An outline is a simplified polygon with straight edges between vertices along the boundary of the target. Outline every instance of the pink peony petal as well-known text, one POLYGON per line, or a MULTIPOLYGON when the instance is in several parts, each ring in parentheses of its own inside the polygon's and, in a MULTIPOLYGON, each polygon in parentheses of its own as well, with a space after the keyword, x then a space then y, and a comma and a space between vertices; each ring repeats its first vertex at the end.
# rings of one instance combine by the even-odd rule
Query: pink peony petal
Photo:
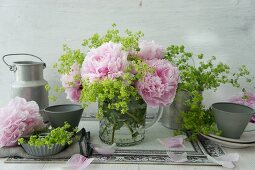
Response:
POLYGON ((186 147, 183 145, 184 139, 187 137, 183 135, 178 135, 180 136, 170 137, 171 138, 158 139, 159 142, 163 145, 168 148, 182 147, 186 147))
POLYGON ((108 42, 95 49, 90 49, 82 65, 81 72, 82 79, 87 79, 87 78, 92 82, 97 79, 102 79, 106 78, 113 79, 117 78, 123 75, 124 71, 127 67, 128 66, 128 62, 127 57, 128 53, 123 50, 121 44, 110 42, 108 42))
POLYGON ((23 135, 28 135, 32 133, 37 130, 39 130, 45 127, 45 124, 43 123, 43 119, 39 113, 39 107, 36 102, 32 101, 27 102, 24 98, 16 97, 10 101, 6 106, 0 109, 0 147, 7 146, 13 146, 17 145, 17 139, 23 135))
POLYGON ((164 55, 164 50, 162 46, 158 44, 157 44, 153 41, 147 41, 143 40, 139 42, 139 46, 140 50, 138 53, 138 56, 143 59, 147 60, 158 59, 162 59, 164 55))
POLYGON ((94 150, 100 154, 105 155, 111 155, 115 152, 116 148, 116 144, 115 143, 113 144, 109 147, 94 147, 94 150))
POLYGON ((80 98, 81 92, 82 89, 80 88, 67 88, 66 87, 65 92, 67 95, 67 97, 65 98, 70 99, 70 101, 74 102, 78 102, 80 98))
POLYGON ((80 66, 75 62, 71 67, 71 69, 69 73, 61 76, 61 79, 62 85, 65 89, 65 93, 67 94, 67 99, 69 99, 73 102, 78 102, 79 100, 82 88, 81 87, 81 77, 80 66))
POLYGON ((187 157, 187 153, 185 152, 181 154, 176 154, 172 152, 167 152, 167 154, 172 162, 176 162, 180 163, 183 162, 187 162, 188 161, 187 157))
POLYGON ((221 165, 226 168, 233 168, 236 166, 232 163, 238 161, 239 159, 239 154, 237 153, 231 153, 229 154, 224 155, 217 157, 212 157, 209 155, 207 155, 208 160, 209 160, 220 165, 221 165))
POLYGON ((155 59, 151 60, 145 60, 144 62, 149 66, 156 69, 154 73, 148 73, 140 80, 136 83, 136 87, 139 94, 148 105, 152 107, 161 106, 165 106, 172 103, 174 99, 176 93, 177 85, 178 87, 179 76, 178 69, 174 66, 168 61, 163 59, 155 59))
POLYGON ((237 153, 228 153, 230 154, 226 154, 215 158, 215 159, 225 161, 230 161, 235 162, 239 160, 239 154, 237 153))
MULTIPOLYGON (((255 109, 255 94, 251 93, 247 93, 249 92, 245 93, 242 95, 233 97, 228 101, 235 103, 245 105, 254 109, 255 109)), ((250 121, 251 123, 255 123, 255 115, 253 115, 250 121)))
POLYGON ((75 154, 66 162, 66 166, 69 168, 80 170, 86 169, 91 163, 94 159, 95 158, 87 158, 84 156, 79 154, 75 154))
POLYGON ((241 104, 245 105, 254 109, 255 109, 255 94, 251 93, 245 93, 245 94, 238 96, 232 97, 229 101, 234 103, 241 104))

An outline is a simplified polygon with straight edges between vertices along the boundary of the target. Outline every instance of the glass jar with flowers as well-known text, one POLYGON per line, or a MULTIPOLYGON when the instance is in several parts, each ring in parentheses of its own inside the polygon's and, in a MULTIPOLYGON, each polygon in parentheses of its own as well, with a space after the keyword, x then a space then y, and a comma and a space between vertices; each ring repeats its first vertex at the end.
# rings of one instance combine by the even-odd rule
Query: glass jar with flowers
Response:
POLYGON ((125 34, 121 35, 114 24, 113 28, 107 31, 107 33, 103 36, 96 34, 89 38, 83 41, 83 45, 88 52, 83 53, 79 50, 72 50, 65 46, 64 48, 65 54, 61 56, 55 66, 62 76, 61 78, 63 89, 67 95, 67 98, 74 102, 80 102, 85 108, 89 102, 98 102, 99 109, 96 116, 100 123, 99 137, 104 142, 108 144, 116 143, 119 146, 127 146, 139 143, 144 139, 146 111, 147 105, 153 107, 159 107, 162 113, 162 106, 172 103, 176 92, 179 78, 178 69, 167 60, 163 59, 164 55, 164 49, 153 41, 140 40, 144 35, 140 32, 133 32, 126 30, 125 34))

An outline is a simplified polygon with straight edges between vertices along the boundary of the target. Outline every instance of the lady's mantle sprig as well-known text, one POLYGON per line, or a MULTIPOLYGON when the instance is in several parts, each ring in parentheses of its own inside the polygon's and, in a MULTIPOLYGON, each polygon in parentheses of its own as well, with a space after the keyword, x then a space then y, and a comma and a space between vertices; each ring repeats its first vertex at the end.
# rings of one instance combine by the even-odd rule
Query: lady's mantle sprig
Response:
MULTIPOLYGON (((219 133, 216 127, 214 118, 210 109, 206 109, 202 104, 203 98, 202 92, 206 90, 217 90, 218 87, 223 84, 230 84, 234 87, 241 88, 241 84, 244 80, 248 83, 252 82, 253 77, 250 76, 250 73, 247 68, 243 65, 238 68, 237 72, 232 73, 230 68, 227 64, 221 63, 216 63, 216 57, 212 56, 209 60, 205 61, 202 53, 196 56, 189 52, 185 51, 184 46, 171 45, 167 49, 165 59, 176 65, 179 70, 180 78, 180 82, 178 90, 183 90, 189 92, 190 96, 186 102, 189 109, 186 111, 181 113, 181 120, 183 121, 182 128, 183 131, 193 131, 193 137, 195 137, 200 133, 206 134, 213 133, 219 134, 219 133), (195 59, 196 61, 197 64, 195 64, 195 59)), ((241 91, 245 92, 244 87, 241 91)))
POLYGON ((68 144, 68 145, 72 143, 72 139, 77 131, 78 131, 78 128, 73 129, 73 131, 67 131, 70 127, 70 126, 66 121, 64 125, 64 126, 53 129, 45 136, 40 136, 40 134, 32 135, 28 139, 21 137, 23 138, 19 138, 18 142, 19 144, 26 143, 32 146, 41 146, 46 145, 50 147, 51 147, 55 144, 59 144, 64 145, 68 144))

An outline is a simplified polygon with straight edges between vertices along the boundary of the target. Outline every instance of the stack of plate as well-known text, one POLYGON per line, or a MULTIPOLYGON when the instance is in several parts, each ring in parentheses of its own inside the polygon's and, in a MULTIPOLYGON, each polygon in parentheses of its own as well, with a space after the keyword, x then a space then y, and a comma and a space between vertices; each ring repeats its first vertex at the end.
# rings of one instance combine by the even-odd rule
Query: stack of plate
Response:
POLYGON ((255 124, 251 123, 249 123, 246 128, 244 132, 240 138, 241 139, 236 139, 228 138, 220 136, 213 135, 211 134, 207 135, 201 134, 204 138, 208 139, 222 146, 230 148, 243 148, 248 147, 255 146, 255 124))

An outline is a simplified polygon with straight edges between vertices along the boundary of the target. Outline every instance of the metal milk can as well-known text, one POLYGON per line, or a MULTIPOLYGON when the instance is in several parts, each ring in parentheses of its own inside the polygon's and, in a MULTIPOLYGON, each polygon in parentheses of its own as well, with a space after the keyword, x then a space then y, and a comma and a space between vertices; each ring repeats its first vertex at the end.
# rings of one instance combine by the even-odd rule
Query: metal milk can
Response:
POLYGON ((180 129, 181 127, 182 120, 180 120, 180 113, 183 111, 187 111, 188 108, 185 103, 190 97, 190 96, 189 92, 185 91, 177 91, 175 98, 173 102, 173 103, 168 105, 163 108, 163 113, 161 118, 160 121, 162 125, 168 128, 176 130, 180 129))
POLYGON ((19 53, 17 54, 8 54, 3 56, 2 58, 4 63, 9 67, 10 71, 13 71, 15 76, 15 80, 14 81, 11 85, 12 92, 11 97, 13 98, 17 96, 24 98, 28 101, 35 101, 39 105, 39 109, 41 110, 45 108, 49 105, 48 97, 48 93, 45 88, 45 86, 47 82, 43 77, 43 69, 46 68, 46 64, 38 57, 31 54, 19 53), (5 57, 10 56, 21 56, 19 55, 25 56, 23 55, 35 57, 40 60, 39 62, 31 61, 19 61, 13 62, 13 65, 9 65, 5 60, 5 57))

